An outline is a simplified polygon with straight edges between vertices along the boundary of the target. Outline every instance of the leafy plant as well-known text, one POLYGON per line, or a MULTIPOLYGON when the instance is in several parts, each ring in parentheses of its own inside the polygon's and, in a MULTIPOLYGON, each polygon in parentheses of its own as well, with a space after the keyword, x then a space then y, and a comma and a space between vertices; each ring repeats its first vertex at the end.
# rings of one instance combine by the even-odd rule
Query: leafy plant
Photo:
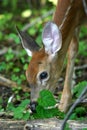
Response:
POLYGON ((76 113, 79 117, 85 114, 86 114, 86 109, 83 107, 77 107, 75 110, 76 113))
POLYGON ((0 65, 0 71, 2 71, 6 69, 6 63, 5 62, 1 62, 0 65))
POLYGON ((4 110, 4 108, 2 106, 2 101, 3 103, 1 96, 0 99, 0 112, 3 112, 4 110))
POLYGON ((79 55, 86 56, 87 56, 87 46, 85 41, 80 41, 79 50, 79 55))
POLYGON ((44 108, 45 107, 53 106, 57 103, 56 102, 54 98, 53 95, 50 91, 46 90, 42 90, 39 95, 38 102, 38 104, 44 108))
POLYGON ((38 105, 36 109, 36 113, 34 114, 34 118, 48 118, 52 117, 57 116, 61 118, 65 117, 64 116, 64 113, 59 111, 58 108, 54 108, 48 109, 50 107, 55 106, 56 102, 54 98, 52 93, 50 91, 46 90, 42 90, 40 93, 40 95, 38 99, 38 105))
MULTIPOLYGON (((87 111, 87 109, 86 108, 82 106, 77 106, 79 107, 76 107, 73 113, 70 118, 70 119, 74 119, 81 120, 85 119, 84 115, 86 115, 87 111)), ((73 88, 73 91, 74 97, 79 98, 79 97, 84 89, 87 85, 87 81, 83 81, 79 83, 73 88)))
POLYGON ((7 38, 10 40, 12 40, 17 44, 21 43, 20 42, 20 40, 18 36, 14 33, 10 33, 7 38))
POLYGON ((15 55, 12 53, 12 49, 10 47, 5 55, 6 60, 7 62, 12 60, 12 58, 13 60, 15 55))
POLYGON ((78 98, 83 90, 87 85, 87 81, 81 81, 83 82, 79 82, 73 89, 74 98, 76 95, 76 98, 78 98))
POLYGON ((17 4, 18 0, 14 0, 16 1, 12 0, 12 1, 8 0, 4 0, 3 2, 2 0, 2 5, 5 7, 9 5, 10 4, 13 9, 13 10, 17 8, 17 4))
POLYGON ((25 99, 25 101, 24 99, 18 107, 13 107, 15 106, 11 103, 9 103, 7 107, 7 111, 12 111, 13 113, 14 119, 22 119, 26 120, 29 119, 30 115, 30 114, 26 108, 27 106, 30 102, 28 99, 25 99))
POLYGON ((81 27, 80 38, 83 38, 87 33, 87 27, 85 26, 83 26, 81 27))
POLYGON ((63 129, 66 130, 71 130, 68 123, 67 123, 65 128, 63 129))
POLYGON ((75 120, 85 120, 84 114, 85 116, 86 114, 86 108, 84 107, 79 107, 75 108, 75 109, 73 113, 70 117, 70 119, 75 120))

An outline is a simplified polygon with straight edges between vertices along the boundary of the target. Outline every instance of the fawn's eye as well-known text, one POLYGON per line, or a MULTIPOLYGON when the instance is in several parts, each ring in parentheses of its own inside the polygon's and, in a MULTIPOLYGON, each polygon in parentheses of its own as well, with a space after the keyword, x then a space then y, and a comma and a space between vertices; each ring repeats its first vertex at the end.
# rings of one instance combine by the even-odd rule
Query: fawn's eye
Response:
POLYGON ((48 77, 48 73, 45 71, 44 71, 40 74, 40 78, 41 80, 49 78, 48 77))

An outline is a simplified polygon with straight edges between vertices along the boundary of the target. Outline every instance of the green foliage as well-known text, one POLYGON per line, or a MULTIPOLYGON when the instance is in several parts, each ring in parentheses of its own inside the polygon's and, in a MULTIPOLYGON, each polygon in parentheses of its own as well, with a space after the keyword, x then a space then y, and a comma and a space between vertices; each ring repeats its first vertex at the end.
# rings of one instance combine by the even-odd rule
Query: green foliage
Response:
POLYGON ((18 0, 14 0, 16 1, 12 0, 11 1, 9 0, 3 0, 2 3, 3 6, 6 7, 10 5, 10 6, 12 9, 13 10, 17 8, 17 4, 18 0))
POLYGON ((64 113, 59 111, 58 108, 54 108, 48 109, 48 107, 50 107, 55 106, 56 102, 54 98, 52 93, 50 91, 46 90, 42 90, 40 93, 40 95, 38 99, 38 105, 36 109, 36 113, 34 114, 34 118, 50 118, 56 116, 57 116, 62 119, 64 117, 64 113))
POLYGON ((2 104, 3 102, 1 96, 0 99, 0 112, 3 112, 4 111, 4 107, 3 109, 2 104))
POLYGON ((15 68, 13 72, 16 72, 11 76, 11 80, 14 81, 19 85, 21 85, 22 82, 26 80, 26 78, 24 74, 21 74, 19 77, 16 73, 20 72, 20 69, 19 68, 15 68))
POLYGON ((74 97, 75 95, 77 99, 78 98, 84 89, 87 85, 87 81, 81 81, 83 82, 79 82, 73 89, 74 97))
MULTIPOLYGON (((77 107, 76 107, 72 115, 71 115, 70 119, 79 120, 83 120, 84 119, 85 120, 84 114, 85 116, 87 112, 87 109, 85 107, 79 106, 77 107)), ((83 82, 79 82, 73 89, 74 98, 79 98, 79 97, 84 89, 87 85, 87 81, 81 81, 83 82)))
POLYGON ((86 57, 87 55, 87 43, 86 45, 87 41, 87 39, 85 40, 86 35, 87 37, 87 27, 85 26, 83 26, 81 27, 80 36, 79 35, 80 39, 85 39, 83 40, 79 40, 79 44, 80 42, 79 46, 79 50, 78 54, 81 56, 82 56, 86 57))
POLYGON ((6 63, 4 61, 0 63, 0 71, 2 71, 6 69, 6 63))
POLYGON ((80 41, 79 49, 79 53, 78 54, 85 57, 87 56, 87 45, 85 41, 80 41))
POLYGON ((87 27, 85 26, 83 26, 81 27, 80 38, 83 38, 87 33, 87 27))
POLYGON ((83 107, 77 107, 75 110, 76 114, 80 116, 84 115, 85 113, 86 115, 86 109, 83 107))
POLYGON ((5 55, 5 58, 7 62, 13 59, 15 55, 12 53, 12 49, 10 47, 5 55))
POLYGON ((71 120, 85 120, 85 119, 84 115, 86 115, 86 108, 84 107, 76 107, 73 113, 70 117, 71 120))
POLYGON ((54 106, 56 103, 55 99, 54 99, 53 95, 50 91, 46 90, 42 90, 40 93, 40 95, 38 99, 38 104, 43 107, 54 106))
POLYGON ((10 33, 7 38, 10 40, 14 41, 17 45, 18 44, 20 43, 20 39, 19 38, 16 34, 12 33, 10 33))
POLYGON ((38 112, 34 114, 34 118, 50 118, 56 116, 57 116, 58 111, 57 108, 55 110, 54 108, 49 110, 47 110, 40 106, 37 106, 36 111, 38 112))
MULTIPOLYGON (((4 13, 6 14, 1 14, 0 17, 0 27, 1 31, 8 27, 7 24, 12 18, 13 14, 11 13, 4 13)), ((2 31, 2 34, 0 34, 1 35, 0 38, 2 41, 1 36, 3 36, 2 39, 4 36, 2 31)))
POLYGON ((64 129, 65 130, 72 130, 69 128, 69 124, 67 123, 64 129))
POLYGON ((28 120, 30 116, 30 114, 26 108, 27 106, 30 102, 28 99, 25 99, 25 101, 24 99, 18 107, 13 107, 15 106, 11 103, 9 103, 7 107, 7 111, 12 111, 13 113, 14 119, 21 119, 28 120))

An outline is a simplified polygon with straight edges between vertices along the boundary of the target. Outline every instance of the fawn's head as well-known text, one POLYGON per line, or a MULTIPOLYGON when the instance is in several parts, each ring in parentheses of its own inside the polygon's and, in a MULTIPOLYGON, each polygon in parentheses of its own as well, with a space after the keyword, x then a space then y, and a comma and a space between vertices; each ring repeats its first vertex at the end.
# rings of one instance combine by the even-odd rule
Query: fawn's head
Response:
POLYGON ((32 58, 30 62, 27 70, 26 71, 26 76, 29 83, 31 87, 31 101, 36 101, 39 95, 39 92, 44 89, 47 89, 53 92, 54 92, 58 78, 60 74, 61 70, 61 66, 62 62, 60 60, 58 63, 58 58, 60 59, 62 58, 58 55, 62 45, 62 37, 60 31, 55 23, 51 22, 48 22, 45 26, 42 33, 43 48, 40 48, 35 42, 27 33, 21 31, 17 31, 19 32, 19 35, 22 41, 22 44, 24 48, 30 57, 31 55, 32 57, 32 58))

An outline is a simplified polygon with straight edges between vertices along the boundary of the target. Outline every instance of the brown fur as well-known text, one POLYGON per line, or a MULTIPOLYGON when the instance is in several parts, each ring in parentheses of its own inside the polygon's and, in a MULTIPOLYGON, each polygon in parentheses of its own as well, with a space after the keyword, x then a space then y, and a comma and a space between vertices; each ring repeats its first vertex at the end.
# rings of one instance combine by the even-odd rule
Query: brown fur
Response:
MULTIPOLYGON (((71 2, 71 7, 68 14, 66 19, 61 29, 62 37, 63 42, 62 43, 64 47, 61 48, 65 50, 62 52, 66 53, 67 50, 70 43, 70 42, 69 42, 68 41, 66 45, 66 41, 68 38, 69 40, 70 41, 71 39, 72 38, 75 31, 75 28, 79 25, 83 23, 84 23, 84 22, 86 18, 83 5, 82 0, 73 0, 72 4, 71 2)), ((70 5, 70 0, 66 0, 66 3, 65 0, 59 0, 58 3, 55 14, 54 15, 53 21, 59 26, 60 26, 65 16, 66 11, 67 9, 70 5)))
POLYGON ((36 76, 38 72, 39 65, 42 64, 42 63, 45 58, 46 56, 47 58, 47 55, 44 50, 45 49, 42 49, 38 52, 34 52, 30 63, 26 72, 27 80, 28 80, 30 84, 35 83, 36 83, 36 76))

